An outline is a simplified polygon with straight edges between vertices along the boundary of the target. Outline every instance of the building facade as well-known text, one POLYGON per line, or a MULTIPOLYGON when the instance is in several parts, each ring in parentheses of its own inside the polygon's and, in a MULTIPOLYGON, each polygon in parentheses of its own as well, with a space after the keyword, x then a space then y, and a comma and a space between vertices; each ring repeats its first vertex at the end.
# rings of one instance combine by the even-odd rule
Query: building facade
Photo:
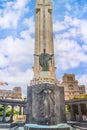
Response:
POLYGON ((82 94, 83 94, 87 93, 85 91, 85 86, 83 85, 79 85, 77 80, 75 79, 75 75, 73 74, 64 74, 63 78, 62 76, 62 81, 61 85, 64 87, 65 99, 66 100, 72 99, 74 96, 78 96, 82 94))
POLYGON ((21 87, 14 87, 13 90, 0 90, 0 99, 12 99, 19 100, 23 100, 24 97, 23 96, 21 87))

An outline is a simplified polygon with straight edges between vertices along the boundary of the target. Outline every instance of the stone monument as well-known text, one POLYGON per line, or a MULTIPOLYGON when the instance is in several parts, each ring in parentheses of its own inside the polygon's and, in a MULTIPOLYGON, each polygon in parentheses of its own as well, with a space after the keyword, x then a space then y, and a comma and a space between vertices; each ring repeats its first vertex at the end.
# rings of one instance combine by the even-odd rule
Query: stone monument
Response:
POLYGON ((51 0, 36 0, 36 17, 35 34, 35 41, 34 58, 34 65, 33 69, 34 73, 34 76, 31 82, 31 85, 39 84, 43 83, 58 84, 58 80, 56 78, 55 71, 56 67, 55 69, 54 56, 54 51, 53 38, 52 21, 52 5, 51 0))
POLYGON ((33 66, 34 75, 33 80, 32 78, 30 86, 28 86, 27 95, 27 123, 33 124, 48 125, 55 125, 59 123, 66 122, 65 110, 64 95, 64 88, 60 86, 59 87, 59 82, 56 77, 55 73, 55 69, 54 50, 53 38, 52 21, 52 4, 51 0, 36 0, 36 17, 35 36, 35 41, 34 60, 34 68, 33 66))

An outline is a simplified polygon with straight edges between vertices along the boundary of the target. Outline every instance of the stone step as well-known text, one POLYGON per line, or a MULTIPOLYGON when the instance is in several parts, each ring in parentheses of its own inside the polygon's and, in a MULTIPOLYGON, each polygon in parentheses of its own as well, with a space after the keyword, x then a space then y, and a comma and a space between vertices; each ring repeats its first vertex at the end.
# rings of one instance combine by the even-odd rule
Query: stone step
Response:
POLYGON ((16 128, 12 128, 9 130, 24 130, 24 128, 22 127, 18 127, 16 128))
POLYGON ((18 127, 19 128, 24 126, 25 124, 25 122, 13 122, 12 124, 11 122, 10 128, 18 127))
POLYGON ((87 130, 87 127, 75 126, 73 127, 77 129, 75 130, 87 130))
POLYGON ((16 130, 24 130, 24 128, 22 127, 20 127, 16 130))
POLYGON ((5 123, 7 124, 3 123, 1 125, 0 123, 0 128, 10 128, 10 124, 5 123))
POLYGON ((11 130, 8 128, 0 128, 0 130, 11 130))

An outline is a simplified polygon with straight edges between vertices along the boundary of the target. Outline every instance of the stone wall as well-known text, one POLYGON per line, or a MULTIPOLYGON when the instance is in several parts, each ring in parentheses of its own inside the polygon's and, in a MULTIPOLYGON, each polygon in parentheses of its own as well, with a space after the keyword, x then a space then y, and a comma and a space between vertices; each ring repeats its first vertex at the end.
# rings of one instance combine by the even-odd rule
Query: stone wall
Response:
POLYGON ((27 104, 27 122, 30 123, 39 124, 54 125, 62 122, 66 122, 65 109, 64 95, 64 91, 63 87, 55 86, 57 85, 47 84, 40 84, 38 85, 30 86, 28 87, 27 104))

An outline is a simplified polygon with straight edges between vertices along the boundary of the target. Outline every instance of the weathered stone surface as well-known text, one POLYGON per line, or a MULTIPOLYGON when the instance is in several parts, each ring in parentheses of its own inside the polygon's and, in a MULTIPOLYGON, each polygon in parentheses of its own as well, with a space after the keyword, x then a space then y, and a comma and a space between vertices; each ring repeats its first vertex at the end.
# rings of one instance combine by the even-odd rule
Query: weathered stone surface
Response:
POLYGON ((56 86, 59 84, 59 83, 56 77, 55 71, 56 67, 55 69, 54 50, 53 38, 52 19, 52 4, 51 0, 36 0, 36 17, 35 36, 35 40, 34 59, 34 65, 33 69, 34 73, 34 76, 30 83, 32 85, 28 87, 27 102, 27 121, 28 123, 32 123, 46 125, 54 125, 66 121, 65 110, 64 95, 64 91, 63 87, 56 86))
POLYGON ((64 122, 66 121, 65 110, 64 95, 64 91, 63 87, 55 86, 57 85, 47 84, 41 84, 39 85, 30 86, 28 87, 27 104, 27 116, 30 118, 27 118, 27 122, 29 123, 44 124, 54 125, 59 123, 64 122))
POLYGON ((56 78, 55 70, 56 70, 55 64, 54 53, 53 35, 52 20, 52 4, 51 0, 44 0, 46 1, 40 0, 36 0, 36 19, 35 24, 36 22, 35 27, 35 40, 34 57, 34 65, 33 69, 34 73, 34 76, 30 83, 32 85, 43 83, 47 83, 49 82, 53 84, 57 84, 59 83, 57 79, 56 78), (48 72, 46 73, 50 72, 49 73, 48 77, 42 77, 42 72, 48 72))
MULTIPOLYGON (((48 128, 49 129, 46 128, 45 130, 70 130, 70 128, 54 128, 56 129, 48 128)), ((38 128, 40 129, 36 128, 27 128, 24 130, 43 130, 45 129, 43 128, 38 128)))

